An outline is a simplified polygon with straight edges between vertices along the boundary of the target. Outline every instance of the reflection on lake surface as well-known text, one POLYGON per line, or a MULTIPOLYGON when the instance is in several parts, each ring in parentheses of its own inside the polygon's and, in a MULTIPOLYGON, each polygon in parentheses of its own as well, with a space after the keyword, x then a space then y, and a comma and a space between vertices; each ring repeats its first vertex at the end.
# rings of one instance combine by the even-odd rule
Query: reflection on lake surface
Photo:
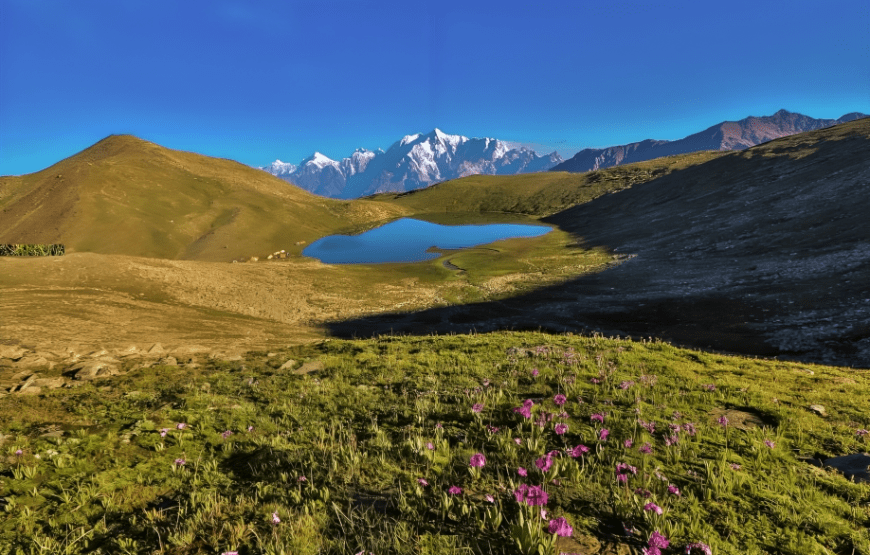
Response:
POLYGON ((432 246, 444 250, 470 247, 508 238, 523 237, 536 237, 551 231, 550 227, 537 225, 507 224, 467 225, 446 226, 413 219, 403 218, 358 235, 333 235, 319 239, 303 250, 303 255, 319 259, 324 263, 337 264, 363 263, 413 262, 439 257, 439 253, 426 251, 432 246))

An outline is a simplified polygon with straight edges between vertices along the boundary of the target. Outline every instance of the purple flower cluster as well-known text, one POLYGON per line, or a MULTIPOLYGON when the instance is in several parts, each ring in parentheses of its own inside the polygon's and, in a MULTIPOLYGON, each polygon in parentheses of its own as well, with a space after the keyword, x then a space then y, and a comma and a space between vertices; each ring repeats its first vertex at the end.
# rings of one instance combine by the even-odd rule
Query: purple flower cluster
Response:
POLYGON ((618 463, 616 466, 616 470, 617 480, 621 482, 627 482, 629 478, 629 474, 633 475, 637 475, 637 468, 626 463, 618 463))
POLYGON ((484 405, 483 403, 475 403, 472 407, 472 412, 476 413, 480 413, 483 411, 484 405))
POLYGON ((553 399, 555 404, 560 407, 564 405, 567 401, 566 395, 558 394, 553 399))
POLYGON ((659 515, 662 515, 663 511, 661 507, 651 501, 644 506, 644 510, 654 512, 659 515))
POLYGON ((655 432, 656 425, 654 421, 648 422, 643 421, 645 420, 639 419, 638 424, 643 428, 647 430, 651 434, 655 432))
POLYGON ((590 421, 604 423, 605 418, 605 414, 599 413, 591 414, 590 421))
POLYGON ((648 547, 643 550, 644 555, 661 555, 661 550, 669 547, 670 543, 668 539, 657 531, 654 531, 648 540, 648 547))
POLYGON ((513 409, 513 412, 520 414, 527 419, 531 418, 531 407, 534 406, 534 402, 530 399, 526 399, 521 407, 517 407, 513 409))
POLYGON ((573 533, 573 528, 570 526, 565 518, 561 517, 549 521, 548 532, 562 537, 570 537, 573 533))
POLYGON ((619 385, 620 389, 626 390, 630 388, 635 385, 636 382, 629 380, 625 380, 627 381, 622 381, 619 385))
POLYGON ((518 503, 524 502, 529 506, 544 506, 548 501, 548 494, 539 486, 528 486, 525 484, 521 484, 518 489, 514 491, 514 496, 518 503))
POLYGON ((470 466, 478 468, 485 466, 486 461, 485 456, 481 453, 477 453, 472 455, 470 459, 470 466))
POLYGON ((685 550, 685 554, 688 555, 692 553, 692 551, 696 549, 701 551, 705 555, 712 555, 712 549, 707 545, 700 542, 690 543, 691 544, 686 545, 685 550))
POLYGON ((645 454, 645 455, 652 454, 652 447, 650 443, 646 442, 638 449, 640 453, 645 454))
POLYGON ((571 456, 575 458, 582 456, 589 452, 589 448, 587 446, 580 444, 575 447, 571 452, 571 456))
POLYGON ((563 423, 559 423, 555 425, 555 429, 554 430, 557 435, 562 435, 568 431, 568 425, 563 423))

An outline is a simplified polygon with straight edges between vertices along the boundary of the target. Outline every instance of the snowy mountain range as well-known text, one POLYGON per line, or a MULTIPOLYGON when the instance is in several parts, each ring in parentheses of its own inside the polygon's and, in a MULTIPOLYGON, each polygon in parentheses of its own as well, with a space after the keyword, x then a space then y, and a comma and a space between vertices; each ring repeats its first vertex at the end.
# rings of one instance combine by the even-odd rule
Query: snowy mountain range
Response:
POLYGON ((489 138, 473 138, 446 134, 437 128, 428 134, 407 135, 392 145, 387 151, 358 149, 350 156, 339 161, 333 160, 318 152, 296 165, 277 160, 261 169, 316 194, 334 198, 350 199, 382 192, 402 192, 426 187, 435 183, 475 174, 491 174, 506 175, 546 171, 563 161, 557 153, 541 156, 526 147, 516 148, 500 140, 489 138))

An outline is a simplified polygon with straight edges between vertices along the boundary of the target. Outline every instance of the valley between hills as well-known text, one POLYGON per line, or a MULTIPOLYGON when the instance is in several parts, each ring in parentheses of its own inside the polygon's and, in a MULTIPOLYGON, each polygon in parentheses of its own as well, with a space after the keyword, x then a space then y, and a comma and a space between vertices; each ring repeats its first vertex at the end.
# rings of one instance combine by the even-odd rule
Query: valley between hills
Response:
POLYGON ((164 349, 226 355, 331 337, 362 337, 392 333, 466 333, 473 330, 531 330, 659 337, 689 346, 739 353, 870 368, 870 311, 868 231, 866 221, 870 120, 864 119, 772 141, 743 151, 690 153, 580 174, 553 172, 507 176, 469 176, 408 193, 387 193, 350 201, 317 197, 263 172, 233 162, 169 149, 129 136, 113 136, 39 173, 0 179, 0 243, 65 243, 64 257, 0 260, 2 338, 5 345, 25 348, 28 360, 61 364, 93 352, 144 353, 158 342, 164 349), (546 222, 556 229, 542 238, 502 241, 488 255, 479 249, 450 253, 433 262, 380 265, 327 265, 301 256, 302 249, 317 238, 334 233, 355 233, 408 215, 443 223, 522 220, 546 222))

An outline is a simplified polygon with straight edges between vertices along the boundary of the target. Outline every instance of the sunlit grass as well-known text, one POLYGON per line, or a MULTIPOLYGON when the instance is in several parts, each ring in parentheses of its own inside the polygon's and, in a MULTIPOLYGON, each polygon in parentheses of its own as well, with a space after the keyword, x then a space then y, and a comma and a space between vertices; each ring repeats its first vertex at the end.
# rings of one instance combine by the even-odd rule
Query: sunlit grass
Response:
POLYGON ((869 377, 843 369, 748 359, 677 349, 663 343, 525 333, 483 335, 328 342, 230 363, 216 361, 203 368, 158 367, 36 397, 11 396, 0 400, 3 466, 0 472, 0 552, 24 553, 538 553, 579 552, 592 541, 668 553, 746 553, 870 553, 870 484, 857 484, 801 461, 798 456, 828 457, 867 450, 869 377), (305 375, 276 369, 288 359, 321 361, 325 369, 305 375), (50 425, 66 430, 62 438, 40 437, 50 425), (823 401, 830 416, 822 418, 806 408, 823 401))

